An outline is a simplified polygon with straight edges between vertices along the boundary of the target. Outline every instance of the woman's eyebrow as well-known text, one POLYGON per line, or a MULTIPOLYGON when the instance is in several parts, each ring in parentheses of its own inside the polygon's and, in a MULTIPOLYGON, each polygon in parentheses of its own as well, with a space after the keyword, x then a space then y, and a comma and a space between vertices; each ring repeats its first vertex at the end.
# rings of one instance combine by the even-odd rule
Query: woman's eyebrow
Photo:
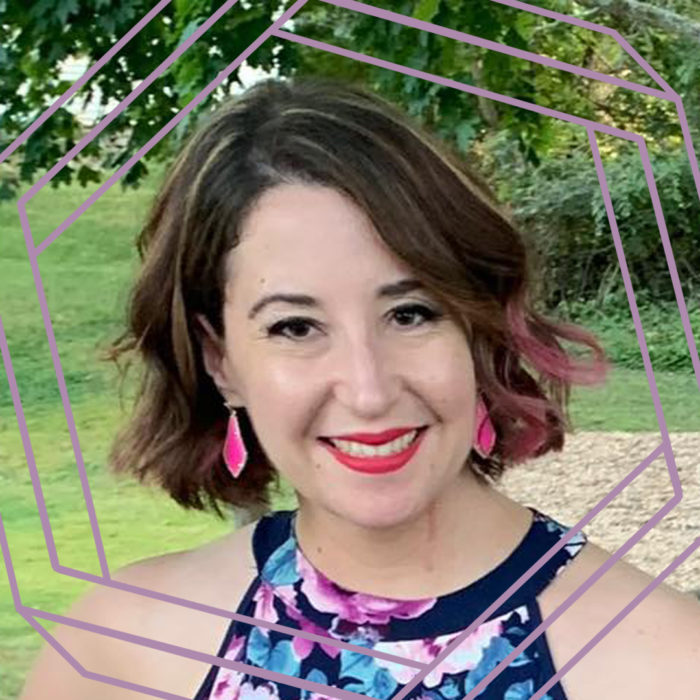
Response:
MULTIPOLYGON (((256 302, 249 312, 248 318, 252 319, 266 306, 272 303, 277 302, 292 304, 300 306, 316 308, 320 306, 318 300, 311 296, 305 294, 283 293, 274 293, 263 297, 256 302)), ((395 298, 412 291, 423 288, 423 284, 419 280, 406 278, 399 281, 381 286, 377 292, 377 298, 395 298)))

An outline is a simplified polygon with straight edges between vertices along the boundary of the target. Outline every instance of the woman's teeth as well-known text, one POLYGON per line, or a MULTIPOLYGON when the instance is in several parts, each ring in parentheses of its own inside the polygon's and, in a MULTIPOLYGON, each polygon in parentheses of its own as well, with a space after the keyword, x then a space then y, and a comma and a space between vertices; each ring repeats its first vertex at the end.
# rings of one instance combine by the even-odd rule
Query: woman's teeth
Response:
POLYGON ((377 446, 372 446, 352 441, 330 439, 330 441, 338 450, 351 456, 366 457, 383 456, 387 456, 401 452, 416 438, 419 430, 414 430, 390 442, 377 446))

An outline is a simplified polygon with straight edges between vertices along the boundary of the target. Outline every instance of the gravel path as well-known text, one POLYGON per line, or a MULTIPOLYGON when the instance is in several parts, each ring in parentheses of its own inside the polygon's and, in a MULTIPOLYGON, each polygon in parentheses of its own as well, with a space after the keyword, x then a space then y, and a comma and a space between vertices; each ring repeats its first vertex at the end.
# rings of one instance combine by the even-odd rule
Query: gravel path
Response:
MULTIPOLYGON (((505 474, 501 483, 501 490, 525 505, 531 505, 569 526, 575 524, 661 444, 659 433, 622 433, 584 432, 568 434, 563 452, 550 454, 514 468, 505 474)), ((675 461, 683 489, 683 499, 662 521, 642 538, 625 556, 625 560, 652 575, 657 575, 700 535, 700 433, 671 433, 671 464, 675 461)), ((612 553, 641 528, 674 494, 665 457, 661 454, 596 516, 584 529, 590 540, 612 553)), ((700 591, 700 547, 666 579, 666 583, 684 591, 700 591)))

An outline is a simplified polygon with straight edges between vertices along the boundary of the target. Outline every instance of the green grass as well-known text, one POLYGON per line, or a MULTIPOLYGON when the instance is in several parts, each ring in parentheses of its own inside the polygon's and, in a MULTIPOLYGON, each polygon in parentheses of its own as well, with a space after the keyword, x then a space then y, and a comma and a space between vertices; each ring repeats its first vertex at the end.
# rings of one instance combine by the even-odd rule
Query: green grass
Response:
MULTIPOLYGON (((571 411, 572 422, 576 431, 613 431, 634 432, 658 430, 658 422, 646 373, 640 370, 632 370, 618 367, 614 369, 607 383, 601 387, 577 388, 572 392, 571 411)), ((694 375, 665 372, 656 372, 654 378, 662 406, 663 417, 670 432, 700 432, 700 394, 694 375)))
MULTIPOLYGON (((123 419, 116 396, 116 374, 110 366, 97 361, 98 348, 118 332, 127 286, 136 264, 132 243, 153 191, 153 182, 140 191, 123 193, 118 186, 107 193, 40 256, 40 268, 108 561, 112 570, 138 559, 203 543, 230 529, 231 524, 202 513, 182 511, 158 492, 108 474, 104 467, 110 440, 123 419)), ((15 206, 0 205, 0 308, 61 564, 95 573, 99 571, 72 450, 15 206)), ((0 507, 24 604, 62 613, 86 585, 56 574, 50 569, 33 492, 6 382, 0 379, 0 507)), ((617 368, 606 387, 574 391, 571 413, 577 430, 655 431, 657 424, 644 372, 617 368)), ((38 635, 15 613, 6 576, 0 577, 0 700, 15 699, 40 642, 38 635)), ((668 428, 678 431, 699 431, 700 393, 691 374, 656 373, 668 428)), ((90 193, 78 188, 42 191, 28 208, 35 242, 41 241, 90 193)), ((275 500, 276 507, 288 507, 294 500, 287 485, 275 500)))

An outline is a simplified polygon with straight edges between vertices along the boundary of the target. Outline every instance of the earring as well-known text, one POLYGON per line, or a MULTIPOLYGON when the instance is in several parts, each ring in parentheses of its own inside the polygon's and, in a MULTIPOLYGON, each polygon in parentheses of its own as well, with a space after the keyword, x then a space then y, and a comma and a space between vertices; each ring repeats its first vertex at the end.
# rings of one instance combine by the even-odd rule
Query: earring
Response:
POLYGON ((247 451, 241 436, 240 428, 236 414, 236 409, 226 402, 224 403, 231 413, 229 419, 225 441, 223 449, 223 459, 228 469, 234 478, 238 478, 246 463, 247 457, 247 451))
POLYGON ((474 437, 474 448, 478 455, 485 459, 491 454, 496 440, 496 432, 485 405, 482 398, 478 398, 476 409, 476 427, 474 437))

